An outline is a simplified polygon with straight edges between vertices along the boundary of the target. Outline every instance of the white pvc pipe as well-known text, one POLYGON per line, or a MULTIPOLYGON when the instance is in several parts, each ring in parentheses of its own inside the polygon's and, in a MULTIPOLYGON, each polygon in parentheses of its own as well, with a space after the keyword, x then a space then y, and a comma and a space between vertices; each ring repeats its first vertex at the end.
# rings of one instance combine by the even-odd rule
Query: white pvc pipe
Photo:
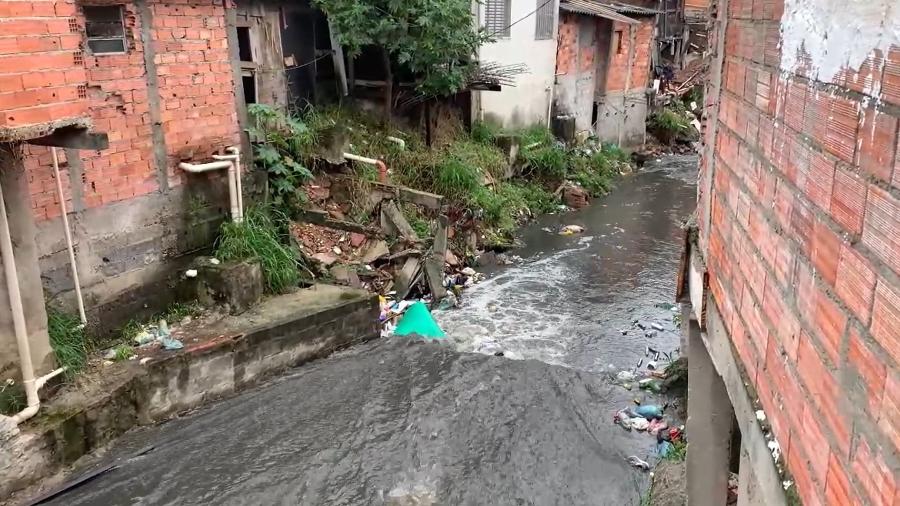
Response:
POLYGON ((221 160, 202 164, 194 164, 183 162, 179 164, 179 168, 191 173, 200 173, 224 169, 228 169, 228 181, 230 208, 232 220, 237 223, 241 222, 243 217, 240 209, 238 205, 235 166, 234 162, 229 160, 221 160))
POLYGON ((379 180, 383 183, 387 183, 387 166, 383 161, 376 159, 361 156, 350 153, 343 153, 343 157, 346 159, 377 166, 379 173, 379 180))
POLYGON ((87 321, 84 306, 76 262, 71 232, 68 221, 67 212, 59 170, 59 165, 56 147, 51 147, 54 175, 56 180, 57 194, 68 252, 79 314, 82 325, 86 325, 87 321))
POLYGON ((240 164, 240 150, 236 147, 233 146, 226 148, 226 152, 232 153, 228 155, 213 155, 213 159, 221 161, 231 161, 234 165, 236 174, 235 183, 237 203, 239 212, 240 220, 243 221, 244 211, 242 189, 242 168, 240 164))
POLYGON ((398 144, 401 150, 405 150, 406 144, 405 140, 398 137, 392 136, 386 136, 387 140, 395 143, 398 144))
POLYGON ((20 366, 27 402, 27 408, 11 418, 17 423, 32 416, 37 412, 40 402, 38 398, 30 347, 18 279, 17 271, 9 228, 8 217, 3 196, 2 188, 0 188, 0 255, 3 265, 14 329, 20 361, 20 366))

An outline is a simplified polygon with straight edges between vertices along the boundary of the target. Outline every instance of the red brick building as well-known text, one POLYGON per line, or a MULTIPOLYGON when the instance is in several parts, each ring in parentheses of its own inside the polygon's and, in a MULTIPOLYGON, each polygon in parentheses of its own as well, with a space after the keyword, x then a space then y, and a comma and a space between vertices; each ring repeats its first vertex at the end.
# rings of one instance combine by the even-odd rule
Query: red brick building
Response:
POLYGON ((651 70, 650 53, 656 42, 655 37, 656 15, 654 10, 637 6, 615 5, 577 0, 560 3, 559 31, 556 64, 556 80, 554 94, 554 114, 574 117, 576 131, 587 131, 597 135, 602 141, 627 146, 638 146, 643 144, 648 101, 647 94, 651 70))
MULTIPOLYGON (((213 0, 156 1, 138 0, 125 2, 46 0, 30 2, 0 0, 0 140, 5 151, 2 183, 13 240, 35 363, 42 372, 53 364, 47 341, 44 298, 61 296, 62 303, 69 299, 73 288, 49 145, 59 146, 60 174, 77 255, 76 259, 92 323, 113 326, 123 317, 111 318, 105 313, 118 305, 117 314, 128 316, 155 309, 173 298, 164 287, 173 274, 173 261, 211 242, 227 207, 227 193, 219 177, 191 177, 191 188, 183 188, 188 179, 177 167, 179 161, 204 161, 227 146, 240 145, 236 90, 226 27, 226 11, 233 7, 213 0), (197 212, 186 219, 190 205, 197 212)), ((16 347, 10 330, 0 342, 0 376, 17 369, 16 347)), ((9 322, 9 314, 0 316, 0 324, 9 322)))
POLYGON ((896 2, 845 3, 838 7, 797 0, 787 10, 782 0, 720 0, 713 5, 711 79, 707 88, 705 129, 698 198, 698 232, 687 266, 687 289, 695 311, 689 341, 691 366, 688 481, 693 504, 722 504, 732 430, 725 414, 733 408, 741 438, 740 486, 755 504, 784 504, 784 486, 806 504, 850 504, 897 505, 900 497, 896 490, 900 473, 900 162, 897 157, 900 110, 900 41, 896 40, 896 2))

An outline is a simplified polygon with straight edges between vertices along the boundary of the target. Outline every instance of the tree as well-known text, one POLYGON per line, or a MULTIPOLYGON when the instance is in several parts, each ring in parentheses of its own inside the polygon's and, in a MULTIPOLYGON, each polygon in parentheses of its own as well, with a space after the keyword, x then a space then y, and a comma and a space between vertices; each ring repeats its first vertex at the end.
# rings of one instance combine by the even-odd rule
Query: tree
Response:
POLYGON ((390 117, 393 89, 392 59, 412 71, 417 77, 417 88, 420 93, 430 96, 450 95, 462 89, 473 64, 473 57, 478 47, 491 38, 482 30, 476 30, 470 0, 313 0, 314 4, 326 14, 332 26, 336 28, 338 41, 345 47, 350 57, 358 56, 363 46, 374 45, 381 49, 386 82, 385 97, 386 116, 390 117))

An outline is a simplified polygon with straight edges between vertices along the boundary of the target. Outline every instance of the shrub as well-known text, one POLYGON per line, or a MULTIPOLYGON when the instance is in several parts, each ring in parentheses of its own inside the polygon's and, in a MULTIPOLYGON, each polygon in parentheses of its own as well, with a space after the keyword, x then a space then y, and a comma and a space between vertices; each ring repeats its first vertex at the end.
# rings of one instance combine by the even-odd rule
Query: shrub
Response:
POLYGON ((60 310, 48 304, 47 311, 49 340, 59 365, 67 368, 66 375, 70 376, 83 368, 86 362, 87 350, 85 331, 78 316, 60 310))
MULTIPOLYGON (((260 262, 267 291, 274 293, 279 293, 298 283, 299 277, 295 258, 291 249, 280 241, 279 229, 273 217, 279 211, 265 206, 256 206, 247 209, 242 223, 230 222, 223 223, 216 247, 216 256, 223 261, 234 261, 255 260, 260 262)), ((286 218, 279 216, 279 221, 286 218)))

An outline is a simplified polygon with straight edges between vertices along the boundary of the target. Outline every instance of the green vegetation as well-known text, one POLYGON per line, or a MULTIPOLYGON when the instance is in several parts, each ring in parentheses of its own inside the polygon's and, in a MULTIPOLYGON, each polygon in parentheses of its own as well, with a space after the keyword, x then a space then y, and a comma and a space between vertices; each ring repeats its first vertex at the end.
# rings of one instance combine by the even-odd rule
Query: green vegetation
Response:
POLYGON ((254 163, 268 173, 270 197, 276 205, 291 209, 298 209, 306 200, 306 196, 302 189, 302 184, 312 178, 312 174, 304 163, 310 158, 317 139, 316 132, 312 130, 301 120, 284 115, 270 106, 261 104, 252 104, 247 108, 254 125, 250 130, 251 138, 258 140, 254 145, 254 163))
POLYGON ((669 452, 664 458, 667 460, 675 462, 681 462, 686 459, 687 447, 687 443, 683 439, 671 442, 672 448, 669 452))
POLYGON ((59 366, 66 367, 66 376, 71 377, 85 366, 88 351, 86 336, 79 317, 62 311, 51 305, 47 305, 47 311, 49 340, 59 366))
POLYGON ((24 409, 27 405, 27 401, 25 393, 20 384, 16 383, 11 380, 4 382, 0 382, 0 414, 8 416, 14 415, 24 409))
POLYGON ((648 119, 648 126, 652 133, 663 143, 670 144, 676 140, 685 136, 690 132, 691 127, 690 122, 684 113, 676 108, 668 107, 664 107, 651 115, 648 119))
POLYGON ((386 117, 390 116, 394 70, 404 70, 416 77, 417 91, 428 96, 444 96, 452 94, 463 88, 469 76, 476 66, 472 58, 481 44, 490 40, 489 35, 474 26, 470 2, 466 0, 314 0, 314 5, 323 11, 336 29, 338 39, 352 58, 359 55, 365 45, 373 45, 381 50, 381 62, 388 86, 385 92, 384 102, 386 117))
POLYGON ((216 245, 216 257, 224 261, 234 261, 255 260, 260 262, 267 291, 274 293, 280 293, 299 282, 299 274, 294 253, 281 239, 282 235, 277 224, 276 218, 281 221, 287 220, 284 216, 279 216, 280 211, 270 206, 256 206, 246 209, 243 223, 228 222, 222 223, 221 234, 216 245))
POLYGON ((113 348, 113 360, 117 362, 129 360, 134 354, 135 356, 134 349, 131 345, 122 343, 113 348))

